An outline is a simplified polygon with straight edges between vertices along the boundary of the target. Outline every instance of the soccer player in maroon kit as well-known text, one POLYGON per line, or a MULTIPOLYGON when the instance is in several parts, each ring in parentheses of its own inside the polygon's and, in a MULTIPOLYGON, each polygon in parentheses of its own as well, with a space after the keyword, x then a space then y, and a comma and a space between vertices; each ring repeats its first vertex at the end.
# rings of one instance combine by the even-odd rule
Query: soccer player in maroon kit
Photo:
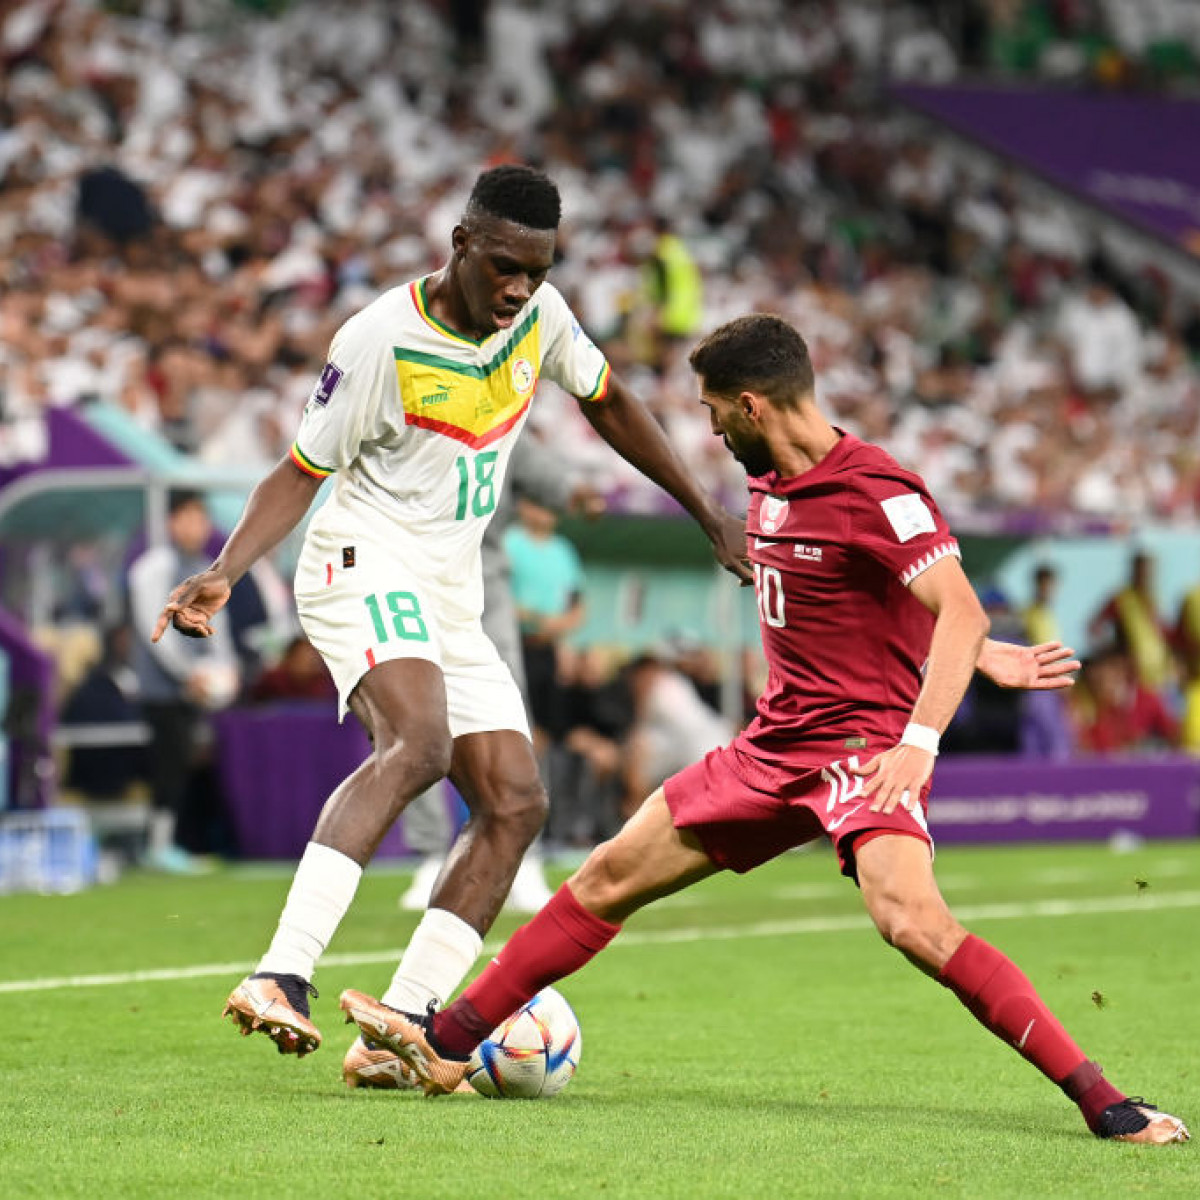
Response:
POLYGON ((747 469, 751 496, 746 525, 769 677, 753 723, 733 741, 665 782, 611 841, 599 846, 535 919, 515 933, 491 965, 445 1011, 404 1015, 357 991, 344 992, 340 1005, 368 1037, 398 1052, 432 1093, 451 1091, 462 1080, 468 1055, 500 1022, 544 987, 582 967, 620 931, 621 923, 641 907, 723 869, 744 872, 823 833, 834 842, 843 873, 856 880, 878 932, 919 968, 953 992, 981 1023, 1031 1062, 1077 1103, 1089 1128, 1100 1137, 1147 1143, 1187 1141, 1185 1123, 1140 1099, 1130 1099, 1104 1078, 1038 996, 1031 982, 1004 954, 963 928, 950 913, 935 882, 925 808, 938 745, 976 666, 1003 686, 1066 687, 1077 664, 1057 642, 1026 649, 987 640, 988 621, 960 565, 958 546, 922 481, 881 450, 831 426, 815 405, 812 367, 801 335, 777 316, 755 315, 730 322, 710 335, 690 355, 713 430, 747 469))

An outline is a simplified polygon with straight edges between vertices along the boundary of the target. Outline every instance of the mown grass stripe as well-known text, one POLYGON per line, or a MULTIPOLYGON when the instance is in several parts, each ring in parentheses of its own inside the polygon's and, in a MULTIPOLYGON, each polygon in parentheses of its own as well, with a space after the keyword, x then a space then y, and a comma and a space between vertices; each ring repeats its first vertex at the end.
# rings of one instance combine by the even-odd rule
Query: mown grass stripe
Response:
MULTIPOLYGON (((1200 891, 959 906, 954 915, 965 923, 991 920, 1042 919, 1200 907, 1200 891)), ((699 926, 664 930, 632 931, 618 938, 612 946, 631 948, 660 945, 839 932, 870 928, 868 918, 861 913, 830 917, 757 922, 739 926, 699 926)), ((245 961, 98 974, 0 982, 0 995, 70 988, 128 985, 132 983, 163 982, 241 974, 251 969, 251 964, 245 961)), ((396 962, 402 949, 384 951, 328 954, 322 960, 322 966, 354 966, 396 962)), ((503 940, 490 940, 482 948, 481 956, 492 956, 503 946, 503 940)))

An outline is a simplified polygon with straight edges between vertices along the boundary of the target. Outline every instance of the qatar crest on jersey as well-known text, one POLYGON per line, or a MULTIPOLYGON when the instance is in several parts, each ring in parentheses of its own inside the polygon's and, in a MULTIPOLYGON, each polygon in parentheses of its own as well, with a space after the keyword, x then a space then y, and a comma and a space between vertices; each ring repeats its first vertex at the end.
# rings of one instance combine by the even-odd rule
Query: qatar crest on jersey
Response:
POLYGON ((521 357, 515 359, 512 365, 512 380, 515 390, 521 395, 527 394, 533 387, 536 381, 533 366, 527 358, 521 357))
POLYGON ((787 499, 773 496, 764 496, 760 506, 759 519, 762 531, 767 534, 775 534, 783 527, 786 522, 789 509, 789 503, 787 499))

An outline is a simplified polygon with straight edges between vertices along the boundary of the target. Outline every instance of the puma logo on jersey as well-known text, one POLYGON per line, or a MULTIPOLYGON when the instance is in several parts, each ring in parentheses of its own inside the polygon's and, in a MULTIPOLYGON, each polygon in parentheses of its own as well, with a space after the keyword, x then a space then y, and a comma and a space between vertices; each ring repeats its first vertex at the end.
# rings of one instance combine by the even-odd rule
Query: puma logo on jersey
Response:
POLYGON ((421 401, 422 406, 432 406, 447 403, 450 399, 450 392, 448 388, 443 387, 421 397, 421 401))

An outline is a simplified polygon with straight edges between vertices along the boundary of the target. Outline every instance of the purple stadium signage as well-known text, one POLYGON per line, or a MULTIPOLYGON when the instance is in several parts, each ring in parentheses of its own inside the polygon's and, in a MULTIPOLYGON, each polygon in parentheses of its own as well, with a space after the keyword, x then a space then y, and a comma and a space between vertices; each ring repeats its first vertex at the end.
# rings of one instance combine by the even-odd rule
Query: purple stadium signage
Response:
MULTIPOLYGON (((937 765, 930 804, 930 830, 939 844, 1108 840, 1113 834, 1126 833, 1145 838, 1194 838, 1200 831, 1200 760, 1185 758, 1099 758, 1067 761, 1027 760, 1002 757, 946 756, 937 765)), ((299 858, 328 793, 370 754, 369 742, 355 722, 339 725, 330 704, 296 704, 224 711, 215 717, 219 771, 242 855, 254 858, 299 858)), ((405 852, 407 847, 394 826, 380 851, 387 858, 405 852)))
MULTIPOLYGON (((332 702, 283 704, 226 710, 215 717, 218 769, 241 855, 247 858, 296 860, 301 856, 326 798, 343 779, 359 767, 371 753, 370 741, 355 720, 339 725, 332 702)), ((392 825, 376 855, 389 859, 407 852, 400 825, 392 825)))
POLYGON ((1100 758, 1065 762, 964 756, 944 758, 937 767, 930 799, 929 822, 935 840, 946 843, 1081 840, 1105 839, 1120 832, 1147 838, 1194 838, 1200 830, 1200 761, 1182 758, 1100 758))
POLYGON ((1044 179, 1200 258, 1200 101, 1051 90, 961 86, 937 87, 904 84, 890 89, 899 101, 1041 175, 1044 179))
POLYGON ((101 434, 92 429, 81 416, 69 409, 52 407, 45 411, 38 456, 32 458, 0 462, 0 488, 17 479, 39 470, 93 467, 127 466, 132 461, 116 448, 101 434))

